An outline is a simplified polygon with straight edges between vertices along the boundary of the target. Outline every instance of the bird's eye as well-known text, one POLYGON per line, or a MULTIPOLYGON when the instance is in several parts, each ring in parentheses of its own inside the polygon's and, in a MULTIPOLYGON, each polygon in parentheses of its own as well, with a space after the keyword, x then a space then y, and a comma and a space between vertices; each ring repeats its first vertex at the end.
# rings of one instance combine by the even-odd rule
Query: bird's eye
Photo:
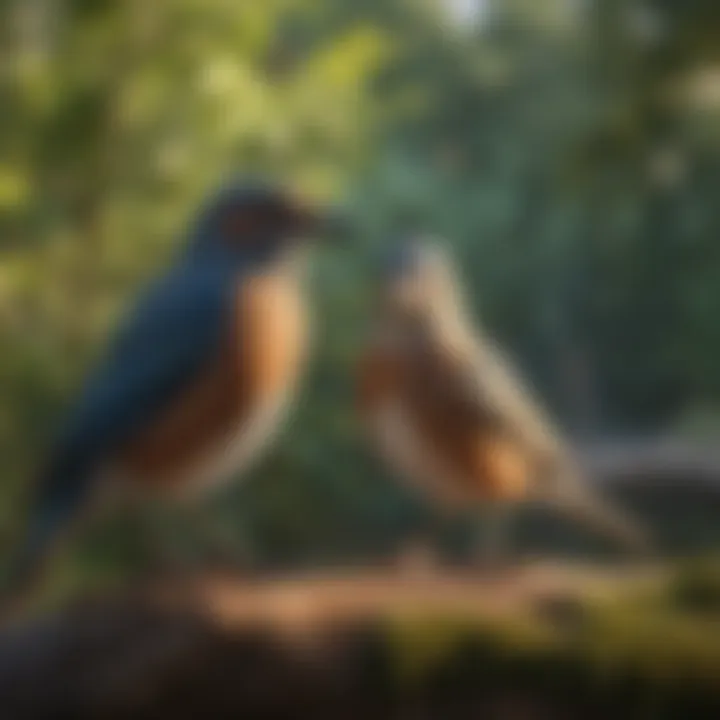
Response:
POLYGON ((258 207, 250 208, 234 208, 225 213, 221 221, 223 238, 231 244, 239 244, 252 243, 265 238, 277 229, 278 224, 277 219, 270 208, 258 207))
POLYGON ((239 210, 235 209, 225 213, 222 219, 222 232, 225 239, 231 242, 240 241, 253 235, 260 225, 259 219, 256 213, 245 209, 239 210))

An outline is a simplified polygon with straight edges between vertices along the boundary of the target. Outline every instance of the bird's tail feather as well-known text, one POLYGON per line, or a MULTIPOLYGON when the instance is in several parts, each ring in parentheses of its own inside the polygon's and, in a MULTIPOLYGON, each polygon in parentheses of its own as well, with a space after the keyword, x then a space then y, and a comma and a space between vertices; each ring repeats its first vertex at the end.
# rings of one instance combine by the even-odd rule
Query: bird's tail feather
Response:
POLYGON ((75 514, 76 507, 75 503, 59 502, 57 498, 44 498, 38 502, 31 513, 27 526, 16 550, 3 576, 0 591, 0 619, 11 617, 22 610, 43 581, 47 564, 57 550, 69 522, 75 514))
POLYGON ((569 517, 617 542, 630 552, 642 555, 652 553, 653 541, 648 529, 636 519, 594 489, 589 483, 578 477, 573 477, 561 485, 561 490, 551 498, 552 504, 569 517))
POLYGON ((9 568, 3 580, 3 586, 0 592, 0 619, 5 619, 14 615, 18 612, 22 611, 32 598, 43 578, 47 555, 43 552, 39 552, 24 545, 12 560, 9 568))

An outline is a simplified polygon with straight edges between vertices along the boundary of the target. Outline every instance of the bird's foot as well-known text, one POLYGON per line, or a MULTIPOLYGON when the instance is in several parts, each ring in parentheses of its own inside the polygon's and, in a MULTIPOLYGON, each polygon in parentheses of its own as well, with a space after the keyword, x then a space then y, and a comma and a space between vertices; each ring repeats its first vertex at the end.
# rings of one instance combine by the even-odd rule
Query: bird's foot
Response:
POLYGON ((473 566, 473 571, 476 576, 486 582, 504 582, 516 579, 521 571, 523 566, 517 558, 504 556, 490 556, 484 555, 475 559, 473 566))
POLYGON ((233 577, 240 578, 251 575, 253 571, 253 565, 251 557, 246 553, 240 551, 235 547, 214 547, 212 550, 206 553, 203 560, 203 567, 206 572, 215 575, 232 575, 233 577))
POLYGON ((210 528, 205 534, 202 549, 202 565, 205 572, 212 575, 231 576, 239 578, 252 574, 255 566, 255 556, 252 543, 247 539, 235 533, 224 531, 218 528, 210 528))
POLYGON ((437 552, 428 544, 423 542, 410 542, 401 547, 396 558, 396 566, 402 575, 414 577, 426 577, 436 573, 440 563, 437 552))

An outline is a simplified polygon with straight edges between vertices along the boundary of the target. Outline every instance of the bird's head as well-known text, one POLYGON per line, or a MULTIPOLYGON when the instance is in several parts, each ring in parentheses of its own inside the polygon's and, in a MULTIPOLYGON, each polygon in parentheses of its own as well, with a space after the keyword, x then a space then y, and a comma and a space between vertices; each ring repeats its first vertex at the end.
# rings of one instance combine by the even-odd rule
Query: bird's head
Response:
POLYGON ((444 317, 457 314, 461 307, 460 286, 449 255, 438 241, 424 236, 414 236, 407 238, 403 238, 392 247, 384 259, 381 294, 381 302, 384 308, 397 316, 421 318, 444 317))
POLYGON ((339 217, 330 211, 323 211, 297 198, 286 190, 269 184, 244 183, 228 186, 215 195, 201 211, 190 240, 189 251, 193 257, 220 258, 232 264, 237 263, 260 266, 272 263, 294 253, 307 246, 310 240, 324 238, 337 233, 340 223, 339 217))

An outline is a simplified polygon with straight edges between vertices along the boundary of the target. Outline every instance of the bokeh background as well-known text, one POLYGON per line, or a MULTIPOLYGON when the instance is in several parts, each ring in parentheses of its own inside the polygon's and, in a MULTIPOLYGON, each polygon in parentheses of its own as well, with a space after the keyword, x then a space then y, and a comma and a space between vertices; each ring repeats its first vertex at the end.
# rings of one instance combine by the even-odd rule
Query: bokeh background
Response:
MULTIPOLYGON (((479 321, 508 348, 566 431, 577 440, 683 437, 716 444, 720 427, 720 209, 720 5, 714 0, 305 0, 229 1, 4 0, 0 9, 0 538, 8 548, 17 528, 27 483, 79 381, 128 301, 173 255, 200 200, 231 173, 262 172, 295 184, 311 197, 344 204, 357 227, 353 242, 317 251, 312 285, 317 337, 313 365, 297 409, 281 440, 252 476, 207 504, 212 524, 261 568, 360 563, 388 556, 432 510, 398 488, 364 446, 353 412, 353 373, 370 306, 373 257, 408 219, 445 238, 455 253, 479 321)), ((694 495, 682 476, 674 486, 629 488, 626 499, 657 529, 668 553, 707 551, 720 541, 717 499, 694 495)), ((143 551, 128 519, 108 518, 82 538, 52 573, 55 588, 67 588, 121 576, 144 563, 143 551)), ((595 552, 592 542, 554 521, 530 517, 520 526, 518 544, 527 551, 595 552)), ((439 541, 452 557, 465 547, 469 524, 460 517, 439 541)))

